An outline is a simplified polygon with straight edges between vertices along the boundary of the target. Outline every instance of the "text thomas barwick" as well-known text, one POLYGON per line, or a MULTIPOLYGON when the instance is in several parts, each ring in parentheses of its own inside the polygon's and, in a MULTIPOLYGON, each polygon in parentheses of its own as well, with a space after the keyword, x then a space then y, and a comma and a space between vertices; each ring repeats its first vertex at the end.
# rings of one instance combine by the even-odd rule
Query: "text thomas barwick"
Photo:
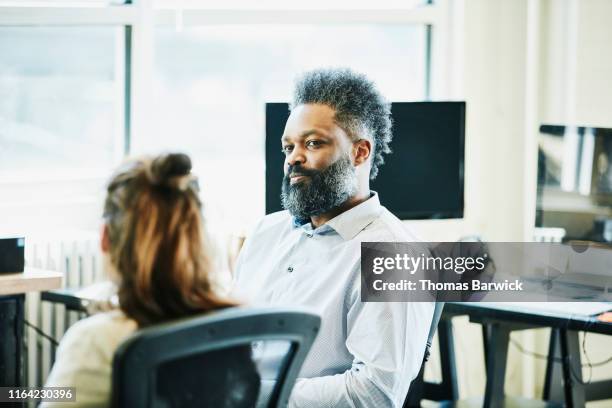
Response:
POLYGON ((412 281, 404 279, 396 282, 387 282, 380 280, 374 280, 373 285, 374 290, 381 291, 413 291, 417 290, 438 291, 465 291, 469 290, 474 291, 523 291, 523 283, 519 280, 510 281, 506 279, 502 282, 482 282, 478 280, 473 280, 470 282, 434 282, 430 280, 424 280, 412 281))

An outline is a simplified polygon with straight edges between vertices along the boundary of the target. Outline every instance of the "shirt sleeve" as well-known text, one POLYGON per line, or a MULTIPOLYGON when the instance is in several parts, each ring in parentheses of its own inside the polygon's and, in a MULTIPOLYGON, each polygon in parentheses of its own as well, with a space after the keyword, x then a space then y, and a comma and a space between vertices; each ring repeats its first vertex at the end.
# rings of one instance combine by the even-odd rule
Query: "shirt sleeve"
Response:
POLYGON ((347 328, 346 347, 353 356, 352 368, 338 375, 297 380, 288 405, 292 408, 327 407, 388 407, 401 408, 411 382, 419 372, 423 357, 435 304, 424 302, 361 302, 359 286, 361 281, 355 278, 353 287, 348 297, 347 328))

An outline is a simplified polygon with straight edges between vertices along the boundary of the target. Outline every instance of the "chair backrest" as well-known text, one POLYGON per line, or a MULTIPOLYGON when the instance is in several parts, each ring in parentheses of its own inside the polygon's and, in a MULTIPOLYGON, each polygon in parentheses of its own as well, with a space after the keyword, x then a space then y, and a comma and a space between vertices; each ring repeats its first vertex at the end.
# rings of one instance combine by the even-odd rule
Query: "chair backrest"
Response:
POLYGON ((427 362, 430 356, 431 349, 433 338, 437 329, 443 310, 445 302, 436 302, 432 319, 428 335, 428 340, 427 340, 423 363, 427 362))
POLYGON ((302 364, 318 332, 320 325, 320 316, 300 309, 272 308, 247 308, 237 307, 210 313, 206 315, 163 324, 140 330, 124 342, 116 351, 113 362, 112 395, 112 405, 118 407, 189 407, 194 406, 222 408, 263 407, 286 406, 290 393, 302 364))
POLYGON ((435 305, 431 323, 425 348, 425 351, 420 370, 416 378, 411 383, 403 407, 404 408, 420 407, 420 403, 423 392, 424 379, 423 379, 425 363, 427 362, 430 356, 433 339, 443 311, 444 302, 436 302, 435 305))

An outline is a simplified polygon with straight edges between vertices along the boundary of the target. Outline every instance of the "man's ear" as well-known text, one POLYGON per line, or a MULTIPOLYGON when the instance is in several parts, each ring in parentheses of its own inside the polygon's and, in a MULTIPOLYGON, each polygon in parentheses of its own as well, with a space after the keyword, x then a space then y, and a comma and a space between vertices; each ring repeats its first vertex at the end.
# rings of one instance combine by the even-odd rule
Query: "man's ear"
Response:
POLYGON ((357 166, 362 164, 368 160, 370 156, 372 146, 370 141, 366 139, 362 139, 353 143, 353 157, 354 165, 357 166))
POLYGON ((103 253, 107 253, 110 252, 110 243, 109 228, 107 224, 104 224, 101 231, 101 236, 100 241, 101 249, 103 253))

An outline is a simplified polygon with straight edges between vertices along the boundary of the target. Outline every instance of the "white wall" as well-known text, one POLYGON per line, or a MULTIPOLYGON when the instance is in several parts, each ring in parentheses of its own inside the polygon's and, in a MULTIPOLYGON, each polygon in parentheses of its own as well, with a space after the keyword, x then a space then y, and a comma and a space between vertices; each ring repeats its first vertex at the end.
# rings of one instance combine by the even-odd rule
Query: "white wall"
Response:
POLYGON ((524 216, 523 204, 524 142, 525 50, 526 1, 469 0, 465 2, 464 47, 464 90, 467 103, 465 170, 465 215, 464 220, 408 222, 412 227, 425 238, 439 241, 445 239, 453 240, 465 234, 480 234, 485 240, 498 241, 522 240, 525 232, 522 220, 524 216))
POLYGON ((612 128, 612 3, 608 0, 548 0, 543 3, 543 10, 548 11, 542 18, 542 41, 546 53, 542 55, 541 86, 542 91, 541 108, 541 119, 546 122, 560 124, 574 122, 573 124, 605 127, 612 128))

